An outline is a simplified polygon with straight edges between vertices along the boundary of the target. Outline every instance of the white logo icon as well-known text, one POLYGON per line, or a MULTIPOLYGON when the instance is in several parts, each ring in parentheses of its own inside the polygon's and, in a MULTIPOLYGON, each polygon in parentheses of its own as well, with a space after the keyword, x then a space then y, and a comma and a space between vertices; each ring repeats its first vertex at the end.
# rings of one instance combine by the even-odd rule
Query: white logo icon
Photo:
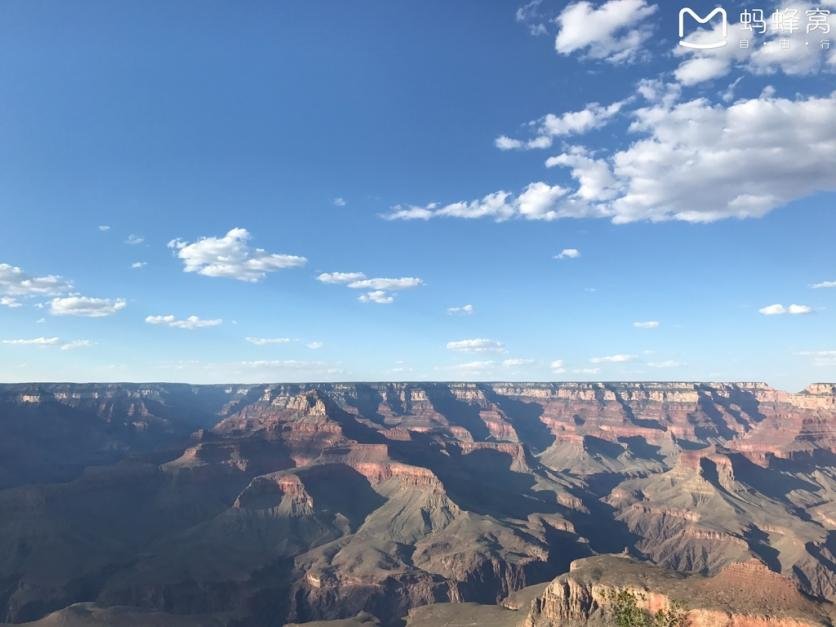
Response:
POLYGON ((712 49, 722 47, 727 44, 727 34, 728 26, 727 13, 722 7, 718 7, 713 10, 704 17, 701 17, 689 7, 685 7, 680 10, 678 19, 679 29, 679 45, 689 48, 696 49, 712 49), (699 24, 705 24, 709 22, 718 15, 720 15, 721 23, 721 39, 717 41, 710 41, 706 42, 685 40, 685 15, 689 15, 699 24))

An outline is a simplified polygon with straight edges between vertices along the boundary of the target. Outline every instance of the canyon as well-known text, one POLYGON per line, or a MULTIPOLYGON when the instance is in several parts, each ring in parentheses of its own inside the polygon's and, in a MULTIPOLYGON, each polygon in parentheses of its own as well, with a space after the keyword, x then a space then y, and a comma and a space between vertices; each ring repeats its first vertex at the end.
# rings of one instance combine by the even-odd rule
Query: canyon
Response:
POLYGON ((783 627, 832 624, 836 582, 836 383, 814 384, 795 394, 754 382, 496 383, 334 383, 237 385, 135 384, 0 384, 0 623, 39 625, 389 625, 478 624, 489 625, 608 624, 605 591, 628 587, 641 592, 649 610, 683 602, 693 626, 783 627))

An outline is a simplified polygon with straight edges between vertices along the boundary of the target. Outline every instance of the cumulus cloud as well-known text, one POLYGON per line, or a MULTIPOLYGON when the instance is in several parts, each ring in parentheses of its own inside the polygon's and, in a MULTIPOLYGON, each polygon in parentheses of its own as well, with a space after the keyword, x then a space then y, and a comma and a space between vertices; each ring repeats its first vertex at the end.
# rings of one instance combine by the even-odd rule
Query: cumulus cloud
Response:
POLYGON ((359 301, 368 303, 387 304, 394 302, 394 295, 390 292, 418 287, 423 285, 423 280, 415 277, 383 278, 385 277, 369 278, 363 273, 357 272, 328 272, 318 275, 317 280, 324 283, 333 284, 341 284, 353 289, 369 290, 358 298, 359 301))
POLYGON ((568 259, 574 259, 578 258, 582 255, 579 250, 574 248, 565 248, 557 255, 553 258, 559 260, 568 259))
POLYGON ((504 344, 496 340, 481 338, 475 338, 473 339, 466 339, 448 342, 446 345, 447 349, 460 352, 503 352, 505 349, 504 344))
POLYGON ((593 368, 583 368, 573 369, 572 372, 578 374, 590 375, 594 375, 600 373, 601 368, 595 367, 593 368))
POLYGON ((836 281, 825 281, 817 283, 811 285, 811 289, 821 289, 836 288, 836 281))
POLYGON ((550 368, 554 374, 561 374, 566 372, 565 364, 563 360, 553 360, 550 364, 550 368))
POLYGON ((141 261, 137 261, 139 262, 134 262, 131 264, 131 268, 134 269, 141 269, 147 266, 147 262, 141 261))
POLYGON ((341 197, 337 197, 333 199, 333 204, 338 207, 344 207, 347 205, 347 201, 343 198, 341 197))
POLYGON ((125 241, 126 244, 131 245, 137 245, 141 244, 145 241, 143 236, 138 235, 134 234, 130 234, 125 241))
POLYGON ((100 225, 97 227, 100 232, 106 232, 110 230, 112 228, 108 225, 100 225))
POLYGON ((382 304, 390 304, 394 302, 394 296, 382 290, 373 290, 359 296, 358 299, 360 302, 382 304))
POLYGON ((473 305, 469 304, 464 304, 466 305, 450 307, 446 310, 448 315, 469 316, 475 314, 475 309, 473 305))
POLYGON ((618 101, 607 106, 603 106, 596 102, 586 105, 584 109, 564 113, 559 115, 549 114, 538 120, 530 122, 526 125, 535 129, 535 136, 527 140, 516 139, 503 135, 495 139, 495 145, 499 150, 538 149, 550 148, 553 144, 555 138, 582 134, 603 126, 621 110, 626 101, 618 101))
POLYGON ((633 61, 640 56, 641 46, 652 34, 652 26, 646 19, 657 11, 656 5, 649 5, 643 0, 609 0, 596 8, 589 2, 584 0, 568 5, 559 15, 556 21, 559 29, 555 42, 555 48, 559 54, 568 55, 578 52, 588 58, 608 61, 613 64, 633 61))
POLYGON ((195 272, 205 276, 230 278, 246 282, 257 282, 263 280, 268 273, 282 269, 299 267, 307 264, 307 258, 299 256, 271 253, 259 248, 251 248, 248 243, 251 238, 250 232, 243 228, 233 228, 222 237, 205 237, 191 243, 178 239, 170 241, 167 246, 184 262, 184 272, 195 272))
POLYGON ((224 321, 221 319, 211 319, 207 320, 201 319, 195 315, 191 315, 184 319, 179 319, 170 313, 166 315, 152 315, 145 318, 146 323, 152 325, 158 325, 181 329, 190 330, 219 326, 224 321))
MULTIPOLYGON (((758 98, 738 101, 728 107, 700 99, 674 104, 659 103, 636 110, 631 130, 645 136, 628 147, 594 163, 601 173, 600 185, 583 185, 592 162, 577 160, 577 153, 566 153, 552 160, 550 165, 565 165, 582 185, 568 199, 578 213, 589 217, 606 216, 616 223, 675 220, 690 222, 711 222, 722 219, 759 217, 793 200, 821 191, 836 189, 836 170, 828 165, 836 162, 836 127, 831 123, 836 115, 836 94, 792 100, 771 97, 768 93, 758 98)), ((567 210, 558 206, 556 213, 563 216, 567 210)))
POLYGON ((322 273, 317 276, 317 280, 324 283, 333 284, 345 284, 364 279, 367 278, 365 274, 358 272, 325 272, 327 273, 322 273))
POLYGON ((10 308, 17 308, 22 307, 22 303, 16 299, 8 296, 3 296, 5 297, 0 297, 0 306, 4 306, 10 308))
POLYGON ((548 220, 567 218, 607 218, 617 224, 639 221, 678 221, 705 223, 731 218, 758 218, 792 201, 818 192, 836 190, 836 128, 836 93, 822 97, 777 98, 768 91, 757 98, 736 101, 732 105, 716 104, 704 98, 681 102, 658 93, 648 105, 632 112, 631 132, 639 138, 623 149, 594 156, 582 147, 572 147, 546 161, 549 167, 565 167, 578 184, 574 190, 541 182, 532 183, 516 196, 506 191, 495 192, 480 199, 443 205, 397 206, 382 217, 392 220, 432 219, 441 217, 548 220))
POLYGON ((648 321, 639 321, 633 322, 633 327, 641 329, 657 329, 660 325, 660 321, 650 320, 648 321))
POLYGON ((124 309, 127 304, 125 299, 98 298, 73 295, 72 296, 52 298, 49 305, 51 314, 57 316, 75 316, 96 318, 110 316, 124 309))
POLYGON ((782 304, 773 304, 759 309, 759 313, 766 316, 781 315, 787 314, 792 315, 804 315, 812 312, 812 308, 806 305, 792 304, 785 306, 782 304))
POLYGON ((324 345, 324 343, 320 341, 311 341, 306 344, 306 347, 311 350, 316 350, 321 349, 324 345))
POLYGON ((71 284, 60 276, 56 275, 33 276, 25 272, 19 267, 4 263, 0 263, 0 294, 12 298, 16 297, 51 296, 64 293, 71 289, 71 284))
POLYGON ((247 342, 257 346, 261 346, 282 344, 286 344, 292 342, 291 338, 282 337, 276 338, 268 338, 247 336, 245 339, 247 342))
MULTIPOLYGON (((793 76, 809 75, 827 69, 836 59, 836 49, 822 47, 814 33, 808 34, 804 26, 807 12, 822 8, 817 3, 792 1, 783 3, 774 9, 781 17, 794 13, 800 18, 801 26, 790 32, 782 25, 783 19, 771 20, 771 11, 765 11, 764 34, 754 32, 738 21, 728 24, 728 45, 711 49, 696 49, 680 46, 675 49, 675 54, 684 58, 673 74, 682 85, 690 86, 724 76, 736 68, 758 75, 766 75, 778 72, 793 76), (740 47, 741 39, 749 42, 749 47, 740 47)), ((714 21, 712 28, 696 30, 685 39, 691 43, 705 43, 719 40, 722 36, 720 21, 714 21)), ((828 31, 836 32, 836 15, 823 16, 828 31)), ((820 33, 824 39, 827 33, 820 33)))
POLYGON ((595 364, 610 363, 623 363, 630 362, 635 360, 635 355, 625 354, 616 354, 612 355, 591 358, 590 362, 595 364))

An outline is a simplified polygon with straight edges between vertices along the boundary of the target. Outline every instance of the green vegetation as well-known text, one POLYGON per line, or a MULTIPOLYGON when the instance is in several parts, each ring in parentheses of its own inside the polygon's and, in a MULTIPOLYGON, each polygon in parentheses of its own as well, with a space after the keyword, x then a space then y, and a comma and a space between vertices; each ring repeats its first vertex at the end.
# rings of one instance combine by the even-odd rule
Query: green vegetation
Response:
POLYGON ((683 627, 685 623, 685 617, 686 613, 682 605, 676 602, 672 602, 667 610, 658 610, 654 615, 638 606, 640 601, 644 599, 644 595, 640 593, 635 593, 625 588, 608 593, 607 598, 610 605, 609 611, 617 627, 683 627))

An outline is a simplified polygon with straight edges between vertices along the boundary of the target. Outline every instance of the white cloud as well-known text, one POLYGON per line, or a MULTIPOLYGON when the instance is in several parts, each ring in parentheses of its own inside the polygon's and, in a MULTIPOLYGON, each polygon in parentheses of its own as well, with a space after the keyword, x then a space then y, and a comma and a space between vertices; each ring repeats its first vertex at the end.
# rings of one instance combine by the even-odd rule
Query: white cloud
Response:
POLYGON ((583 368, 573 369, 572 372, 578 374, 590 375, 594 375, 600 373, 601 369, 597 367, 592 368, 583 368))
POLYGON ((98 318, 112 315, 124 309, 127 304, 125 299, 119 298, 114 299, 108 298, 95 298, 76 295, 53 298, 50 302, 50 314, 57 316, 76 316, 98 318))
POLYGON ((321 349, 324 345, 324 343, 320 341, 311 341, 306 344, 306 347, 311 350, 316 350, 321 349))
POLYGON ((550 364, 550 368, 554 374, 562 374, 566 372, 565 364, 563 360, 553 360, 550 364))
POLYGON ((134 269, 141 269, 147 266, 147 262, 142 261, 138 261, 131 264, 131 268, 134 269))
POLYGON ((668 368, 675 368, 680 367, 686 365, 682 363, 674 360, 663 360, 665 361, 653 362, 648 362, 647 365, 653 368, 665 369, 668 368))
POLYGON ((374 290, 358 296, 358 301, 366 303, 387 304, 391 304, 394 300, 394 296, 382 290, 374 290))
POLYGON ((385 277, 367 278, 365 274, 358 272, 330 272, 321 274, 316 278, 321 282, 332 284, 342 284, 352 289, 358 289, 369 290, 358 298, 359 302, 382 304, 391 304, 394 300, 395 296, 389 292, 408 289, 423 285, 423 280, 415 277, 383 278, 385 277))
POLYGON ((453 341, 451 341, 446 344, 447 349, 460 352, 504 352, 505 348, 501 342, 495 340, 482 338, 476 338, 453 341))
POLYGON ((475 314, 475 309, 473 305, 469 304, 462 305, 464 306, 459 306, 449 307, 447 310, 447 314, 450 315, 469 316, 475 314))
POLYGON ((74 350, 82 348, 87 348, 93 345, 92 341, 80 339, 82 340, 76 340, 70 341, 64 344, 60 348, 60 350, 65 351, 74 350))
POLYGON ((423 285, 422 279, 414 277, 402 277, 400 278, 382 278, 360 279, 353 281, 348 284, 348 288, 359 289, 363 289, 384 290, 389 291, 407 289, 423 285))
POLYGON ((110 230, 112 228, 108 225, 100 225, 97 227, 100 232, 106 232, 110 230))
POLYGON ((472 219, 488 217, 500 222, 514 217, 532 220, 552 220, 567 216, 558 211, 558 200, 567 194, 568 190, 558 185, 553 186, 542 182, 533 182, 515 197, 509 192, 501 191, 492 193, 479 200, 458 202, 442 206, 433 203, 424 207, 411 207, 395 206, 391 212, 382 216, 388 220, 407 220, 420 219, 425 220, 438 217, 453 217, 467 219, 472 219))
POLYGON ((495 140, 495 146, 500 150, 531 149, 543 149, 552 147, 555 138, 582 134, 601 127, 620 112, 626 101, 619 101, 606 106, 594 102, 586 105, 584 109, 567 112, 557 115, 551 113, 538 120, 529 122, 527 126, 535 128, 535 137, 525 141, 502 135, 495 140))
POLYGON ((604 60, 613 63, 630 62, 639 56, 641 46, 652 34, 652 26, 645 20, 657 10, 656 5, 649 5, 643 0, 609 0, 597 8, 585 0, 568 5, 556 19, 559 29, 555 42, 555 47, 558 53, 566 55, 578 52, 589 58, 604 60))
POLYGON ((820 367, 825 367, 836 366, 836 350, 816 350, 814 351, 803 351, 797 354, 804 356, 809 356, 813 357, 813 365, 820 367))
POLYGON ((568 248, 563 250, 557 255, 553 258, 559 260, 566 259, 574 259, 578 258, 582 255, 579 250, 574 248, 568 248))
POLYGON ((633 327, 641 329, 657 329, 660 325, 660 321, 651 320, 649 321, 639 321, 633 322, 633 327))
POLYGON ((137 245, 141 244, 145 241, 143 236, 138 235, 134 234, 129 234, 128 238, 125 241, 126 244, 131 245, 137 245))
POLYGON ((782 315, 786 314, 793 315, 802 315, 812 313, 812 308, 806 305, 792 304, 786 307, 781 304, 772 304, 774 305, 765 306, 758 310, 762 315, 770 316, 775 315, 782 315))
POLYGON ((347 203, 345 199, 341 197, 335 197, 333 201, 333 205, 340 207, 344 207, 348 204, 347 203))
POLYGON ((811 285, 811 289, 819 289, 836 288, 836 281, 825 281, 817 283, 811 285))
POLYGON ((191 330, 218 326, 222 324, 223 319, 211 319, 207 320, 201 319, 195 315, 191 315, 184 319, 178 319, 173 315, 169 314, 167 315, 159 315, 147 316, 145 319, 146 324, 167 326, 173 328, 191 330))
POLYGON ((730 218, 756 218, 790 202, 818 192, 836 190, 836 125, 836 91, 829 96, 788 99, 774 97, 768 90, 757 98, 737 101, 731 105, 716 104, 702 98, 683 103, 661 95, 648 106, 632 111, 631 133, 641 136, 626 148, 594 158, 582 147, 572 147, 548 160, 546 165, 567 167, 579 185, 573 190, 540 182, 533 183, 517 196, 503 190, 477 200, 422 207, 395 206, 385 219, 428 219, 440 217, 551 220, 566 218, 608 218, 616 224, 647 220, 654 222, 674 220, 696 223, 707 223, 730 218))
POLYGON ((595 357, 590 359, 590 362, 595 364, 608 363, 624 363, 632 361, 635 359, 635 355, 625 354, 615 354, 610 356, 595 357))
POLYGON ((518 367, 530 365, 536 362, 532 359, 522 358, 510 358, 502 361, 502 365, 505 367, 518 367))
POLYGON ((292 342, 292 338, 281 337, 277 338, 273 338, 251 337, 245 337, 245 341, 246 341, 254 345, 259 346, 282 344, 286 344, 292 342))
POLYGON ((540 6, 543 0, 531 0, 531 1, 519 7, 516 12, 515 17, 517 22, 525 25, 532 36, 538 36, 547 34, 548 30, 546 26, 547 18, 540 13, 540 6))
POLYGON ((317 280, 324 283, 333 284, 345 284, 364 279, 366 278, 365 274, 358 272, 331 272, 329 273, 322 273, 317 276, 317 280))
POLYGON ((8 345, 31 346, 37 346, 42 347, 59 345, 61 339, 57 337, 36 337, 38 338, 24 339, 6 339, 2 340, 2 343, 8 345))
POLYGON ((170 241, 168 245, 184 263, 184 272, 195 272, 205 276, 230 278, 247 282, 257 282, 265 278, 267 274, 281 269, 299 267, 307 264, 307 259, 299 256, 271 253, 259 248, 253 249, 248 245, 251 235, 245 228, 234 228, 222 237, 205 237, 191 243, 178 239, 170 241))
POLYGON ((22 303, 20 303, 17 299, 7 296, 3 296, 5 297, 0 297, 0 306, 4 306, 10 308, 17 308, 22 307, 22 303))
POLYGON ((67 292, 72 286, 60 276, 56 275, 34 276, 25 273, 21 268, 4 263, 0 263, 0 294, 11 297, 52 296, 67 292))
MULTIPOLYGON (((836 161, 836 92, 828 97, 791 100, 770 97, 767 93, 759 98, 738 101, 728 107, 700 99, 672 105, 658 104, 636 110, 632 130, 646 136, 625 149, 612 154, 605 162, 611 170, 614 182, 604 187, 605 194, 590 193, 583 185, 568 199, 576 203, 576 213, 587 217, 608 216, 617 224, 641 220, 662 221, 711 222, 722 219, 759 217, 793 200, 821 191, 836 189, 836 169, 829 166, 836 161)), ((585 172, 570 162, 577 154, 567 152, 560 165, 572 166, 572 176, 580 180, 585 172)), ((557 207, 558 215, 567 214, 567 208, 557 207)))
MULTIPOLYGON (((687 57, 674 72, 676 79, 687 86, 722 77, 737 67, 755 75, 766 75, 778 72, 795 76, 812 74, 826 69, 836 58, 836 53, 831 49, 821 47, 815 33, 807 35, 805 26, 806 12, 820 6, 814 3, 789 1, 775 8, 783 15, 788 11, 796 11, 801 18, 801 27, 791 33, 781 29, 781 22, 770 19, 772 11, 765 11, 766 33, 762 34, 748 30, 738 21, 728 24, 728 45, 717 48, 698 50, 677 45, 675 55, 687 57), (740 46, 740 40, 748 40, 750 45, 744 48, 740 46)), ((709 30, 699 29, 685 39, 693 43, 704 43, 717 40, 723 35, 719 32, 721 25, 717 20, 709 30)), ((831 14, 827 19, 830 31, 836 31, 836 16, 831 14)))

